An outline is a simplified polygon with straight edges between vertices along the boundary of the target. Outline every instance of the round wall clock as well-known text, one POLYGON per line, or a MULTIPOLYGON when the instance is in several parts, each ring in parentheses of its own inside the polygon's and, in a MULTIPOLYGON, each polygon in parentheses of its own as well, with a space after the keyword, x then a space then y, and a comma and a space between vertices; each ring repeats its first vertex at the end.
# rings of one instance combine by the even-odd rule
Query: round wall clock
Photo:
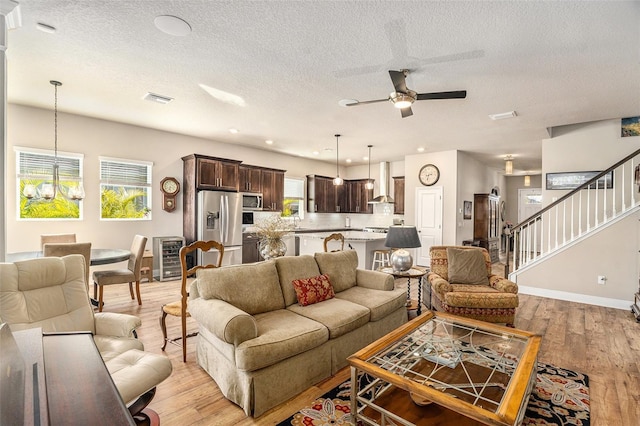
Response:
POLYGON ((431 186, 435 184, 439 180, 440 174, 439 169, 435 165, 431 164, 425 164, 420 170, 419 175, 419 179, 422 184, 426 186, 431 186))
POLYGON ((163 202, 162 207, 164 211, 170 212, 176 209, 176 197, 180 189, 180 185, 176 178, 170 177, 165 177, 160 184, 160 188, 163 194, 163 202))

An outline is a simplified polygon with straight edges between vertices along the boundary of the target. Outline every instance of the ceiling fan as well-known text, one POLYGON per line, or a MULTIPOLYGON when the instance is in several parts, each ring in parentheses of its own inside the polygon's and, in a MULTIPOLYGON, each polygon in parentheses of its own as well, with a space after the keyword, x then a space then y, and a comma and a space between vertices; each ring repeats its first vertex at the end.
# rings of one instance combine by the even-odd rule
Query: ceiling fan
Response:
POLYGON ((342 106, 353 106, 380 102, 391 101, 395 107, 401 110, 401 114, 403 118, 413 115, 411 107, 414 101, 421 100, 452 99, 459 99, 466 98, 466 90, 441 92, 423 93, 418 93, 407 88, 406 83, 406 76, 410 70, 404 69, 399 71, 389 70, 389 72, 395 91, 390 93, 389 98, 365 101, 360 101, 352 99, 343 99, 338 103, 342 106))

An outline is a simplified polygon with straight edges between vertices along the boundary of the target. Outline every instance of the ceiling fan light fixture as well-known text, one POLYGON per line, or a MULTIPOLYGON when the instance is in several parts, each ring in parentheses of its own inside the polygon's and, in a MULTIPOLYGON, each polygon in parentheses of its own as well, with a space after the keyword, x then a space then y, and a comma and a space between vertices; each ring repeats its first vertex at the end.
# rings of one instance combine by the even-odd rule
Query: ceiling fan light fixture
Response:
POLYGON ((402 109, 410 107, 416 99, 416 97, 410 94, 397 92, 393 92, 390 94, 390 98, 393 103, 395 108, 402 109))

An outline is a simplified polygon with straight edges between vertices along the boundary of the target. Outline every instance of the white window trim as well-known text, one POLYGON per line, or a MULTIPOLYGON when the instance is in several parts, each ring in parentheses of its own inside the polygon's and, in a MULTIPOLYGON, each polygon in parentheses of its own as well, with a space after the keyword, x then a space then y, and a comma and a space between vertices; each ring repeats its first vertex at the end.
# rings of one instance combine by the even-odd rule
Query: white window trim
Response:
POLYGON ((107 184, 102 179, 102 161, 142 166, 149 167, 149 182, 145 184, 136 185, 149 188, 148 197, 148 205, 151 213, 147 216, 142 218, 102 218, 102 207, 101 198, 99 201, 99 211, 98 216, 100 221, 151 221, 153 213, 152 207, 153 203, 152 183, 153 181, 153 169, 154 163, 149 161, 128 159, 104 156, 99 156, 98 159, 99 168, 98 173, 100 193, 103 184, 107 184))

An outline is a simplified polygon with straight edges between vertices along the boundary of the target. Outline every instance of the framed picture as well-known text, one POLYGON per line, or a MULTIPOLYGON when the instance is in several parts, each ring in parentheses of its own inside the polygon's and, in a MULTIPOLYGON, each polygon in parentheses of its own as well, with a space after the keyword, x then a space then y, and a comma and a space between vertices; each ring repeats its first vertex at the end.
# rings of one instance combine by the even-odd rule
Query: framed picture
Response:
MULTIPOLYGON (((546 190, 572 190, 582 185, 600 173, 599 171, 589 171, 585 172, 546 173, 546 190)), ((613 188, 613 171, 612 171, 598 179, 596 186, 590 189, 609 189, 613 188)))
POLYGON ((635 117, 621 118, 621 137, 640 136, 640 115, 635 117))
POLYGON ((464 201, 463 204, 464 208, 463 209, 463 219, 466 220, 471 220, 472 216, 472 201, 464 201))

